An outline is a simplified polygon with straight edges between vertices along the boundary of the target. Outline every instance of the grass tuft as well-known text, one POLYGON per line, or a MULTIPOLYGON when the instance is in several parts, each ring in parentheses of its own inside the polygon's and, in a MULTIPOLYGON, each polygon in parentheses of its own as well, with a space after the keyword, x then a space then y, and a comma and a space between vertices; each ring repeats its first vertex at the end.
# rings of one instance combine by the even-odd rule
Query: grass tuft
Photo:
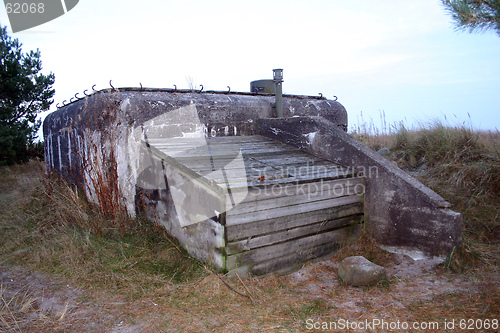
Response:
POLYGON ((428 124, 420 124, 418 128, 409 129, 401 122, 390 127, 390 131, 380 132, 362 132, 366 127, 360 127, 351 134, 375 150, 385 147, 389 148, 391 152, 387 157, 445 198, 453 205, 453 209, 462 213, 465 221, 462 246, 454 251, 447 261, 446 266, 458 272, 470 271, 482 266, 495 270, 500 262, 500 252, 495 244, 499 241, 494 234, 500 226, 500 205, 498 204, 500 195, 500 131, 475 131, 464 124, 456 126, 446 125, 439 121, 434 121, 428 124))
MULTIPOLYGON (((28 268, 63 275, 79 284, 90 288, 104 285, 116 290, 124 288, 137 292, 149 290, 152 286, 190 281, 206 274, 203 265, 189 256, 165 229, 150 221, 128 217, 125 223, 118 225, 86 198, 80 191, 55 175, 48 177, 39 172, 41 165, 35 163, 24 168, 35 168, 38 173, 36 186, 29 188, 28 195, 24 197, 25 205, 14 210, 4 219, 0 227, 4 229, 6 235, 0 241, 0 248, 6 262, 14 265, 21 260, 28 268), (100 226, 97 233, 92 224, 100 226)), ((16 187, 14 178, 10 185, 16 187)))
MULTIPOLYGON (((331 262, 306 265, 304 270, 288 276, 273 275, 240 279, 223 278, 237 293, 227 287, 220 276, 190 257, 166 231, 153 222, 115 214, 116 210, 104 211, 98 206, 99 200, 89 201, 83 192, 54 175, 47 177, 42 163, 36 162, 0 168, 0 270, 0 302, 0 331, 177 331, 182 332, 219 331, 304 331, 306 319, 333 321, 341 319, 358 320, 377 318, 392 321, 403 319, 416 321, 471 318, 478 319, 495 318, 499 311, 498 272, 500 254, 495 233, 498 229, 500 212, 497 187, 500 136, 498 132, 480 132, 459 126, 454 128, 432 124, 411 130, 402 125, 389 127, 385 125, 376 136, 366 132, 362 138, 374 149, 389 147, 391 152, 388 157, 447 199, 464 215, 465 223, 462 246, 454 250, 443 266, 452 270, 441 269, 410 280, 393 278, 370 288, 356 288, 338 283, 331 262), (59 296, 63 306, 50 313, 39 308, 41 296, 63 293, 68 284, 82 292, 72 298, 59 296), (11 284, 8 273, 12 266, 23 266, 15 277, 27 276, 29 271, 46 272, 47 281, 57 278, 62 284, 30 283, 36 276, 11 284)), ((362 255, 381 266, 390 266, 391 256, 378 248, 373 240, 364 235, 358 242, 338 252, 333 259, 333 264, 350 255, 362 255)), ((115 191, 115 185, 110 184, 108 190, 115 191)), ((116 196, 111 205, 119 204, 116 196)))

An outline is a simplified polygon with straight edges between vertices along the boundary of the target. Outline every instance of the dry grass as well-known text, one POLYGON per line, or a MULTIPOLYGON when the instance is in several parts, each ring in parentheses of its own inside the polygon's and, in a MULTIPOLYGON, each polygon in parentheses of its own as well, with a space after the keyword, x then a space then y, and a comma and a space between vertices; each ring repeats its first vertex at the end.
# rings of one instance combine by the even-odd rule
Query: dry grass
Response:
POLYGON ((455 251, 447 264, 450 268, 463 272, 485 266, 496 271, 500 262, 500 252, 497 245, 498 241, 495 237, 495 230, 500 228, 500 131, 475 131, 465 125, 455 126, 447 126, 438 121, 409 130, 402 124, 394 125, 389 133, 376 133, 356 132, 352 134, 376 151, 385 146, 392 151, 387 157, 403 169, 415 174, 418 179, 444 197, 453 205, 453 209, 462 213, 464 217, 463 245, 455 251))
POLYGON ((0 285, 0 331, 16 331, 21 332, 29 323, 29 317, 36 312, 34 306, 36 299, 32 297, 29 293, 17 293, 11 294, 5 289, 3 285, 0 285))
POLYGON ((378 247, 375 241, 367 235, 363 234, 360 238, 354 245, 341 248, 335 255, 335 259, 340 262, 342 260, 350 256, 363 256, 374 263, 385 267, 392 259, 392 255, 378 247))
MULTIPOLYGON (((499 222, 498 197, 491 186, 494 179, 467 169, 480 162, 490 167, 498 162, 499 133, 457 133, 468 138, 453 152, 428 156, 419 131, 408 131, 406 146, 397 148, 395 134, 384 134, 383 145, 391 148, 393 159, 409 171, 421 170, 427 165, 420 179, 451 202, 465 217, 464 243, 441 269, 414 280, 394 277, 374 287, 356 288, 339 283, 334 265, 348 255, 362 255, 381 265, 390 266, 395 260, 366 236, 354 245, 341 251, 330 261, 305 266, 303 279, 300 275, 253 277, 241 279, 221 276, 188 256, 165 231, 148 221, 126 217, 123 224, 114 222, 112 217, 87 200, 84 194, 55 176, 46 177, 42 165, 36 162, 0 169, 0 264, 4 267, 21 266, 23 270, 42 272, 63 282, 46 289, 54 293, 64 292, 69 284, 84 291, 69 306, 50 314, 37 307, 41 299, 29 282, 20 281, 17 290, 5 285, 1 288, 0 330, 37 332, 50 331, 119 331, 156 332, 160 331, 183 332, 217 331, 224 332, 303 332, 306 319, 333 321, 340 319, 360 320, 376 318, 389 320, 438 321, 469 318, 480 319, 498 318, 500 299, 498 284, 498 244, 493 242, 491 232, 499 222), (457 168, 446 167, 439 171, 445 161, 454 163, 457 168), (410 156, 418 161, 412 166, 410 156), (235 290, 228 288, 221 278, 235 290), (89 227, 94 222, 99 228, 89 227)), ((429 137, 433 132, 422 132, 429 137)))
POLYGON ((63 275, 75 282, 86 287, 100 286, 104 283, 111 289, 119 289, 122 284, 138 292, 151 288, 153 284, 161 284, 171 282, 179 283, 203 274, 203 267, 187 255, 163 229, 148 221, 128 218, 125 229, 115 223, 92 203, 88 202, 83 194, 55 175, 48 177, 43 175, 41 164, 33 162, 28 165, 15 167, 16 171, 3 169, 3 173, 0 177, 3 191, 1 205, 6 209, 2 210, 0 227, 4 235, 0 240, 0 254, 3 262, 14 264, 22 262, 25 267, 63 275), (9 189, 20 189, 11 193, 9 189), (88 226, 99 225, 98 229, 88 226))

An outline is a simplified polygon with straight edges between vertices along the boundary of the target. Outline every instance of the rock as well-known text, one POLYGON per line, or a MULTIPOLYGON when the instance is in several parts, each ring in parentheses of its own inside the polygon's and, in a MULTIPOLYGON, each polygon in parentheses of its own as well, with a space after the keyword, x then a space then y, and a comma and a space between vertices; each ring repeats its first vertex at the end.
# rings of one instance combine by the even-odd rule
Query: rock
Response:
POLYGON ((362 286, 373 285, 386 278, 386 271, 384 267, 375 264, 361 256, 353 256, 345 259, 339 264, 338 273, 339 277, 345 282, 354 286, 362 286))
POLYGON ((388 155, 390 152, 391 151, 387 148, 385 147, 380 149, 376 152, 379 154, 383 156, 388 155))

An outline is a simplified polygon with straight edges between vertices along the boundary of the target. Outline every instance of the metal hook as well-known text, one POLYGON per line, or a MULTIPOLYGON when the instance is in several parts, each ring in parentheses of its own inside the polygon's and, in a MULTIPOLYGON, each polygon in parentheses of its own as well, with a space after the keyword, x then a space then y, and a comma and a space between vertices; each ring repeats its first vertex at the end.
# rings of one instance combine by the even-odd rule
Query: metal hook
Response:
POLYGON ((323 94, 321 92, 320 94, 319 92, 320 98, 323 98, 323 94))
POLYGON ((142 83, 140 83, 140 91, 144 90, 143 89, 142 83))
POLYGON ((113 91, 116 90, 112 84, 112 80, 110 80, 109 83, 113 91))
POLYGON ((336 96, 332 96, 336 99, 333 100, 336 101, 338 100, 338 97, 336 96))
POLYGON ((90 96, 86 94, 87 93, 85 92, 89 90, 85 89, 83 93, 84 93, 85 96, 90 96))
POLYGON ((79 98, 77 95, 79 94, 77 93, 74 95, 77 100, 79 100, 83 98, 79 98))
POLYGON ((57 103, 56 106, 58 109, 62 107, 58 104, 60 103, 57 103))
POLYGON ((74 103, 73 102, 74 97, 70 98, 70 103, 74 103))
POLYGON ((92 90, 95 91, 97 91, 93 88, 97 85, 95 83, 92 87, 92 90))
POLYGON ((204 85, 200 84, 201 88, 198 92, 201 93, 202 92, 204 87, 202 86, 204 85))
POLYGON ((230 86, 227 86, 228 90, 228 94, 229 92, 230 94, 231 90, 230 86))
POLYGON ((174 85, 174 92, 177 91, 177 87, 174 83, 173 87, 174 85))
POLYGON ((64 107, 65 106, 68 104, 64 103, 67 101, 65 100, 62 102, 64 107))

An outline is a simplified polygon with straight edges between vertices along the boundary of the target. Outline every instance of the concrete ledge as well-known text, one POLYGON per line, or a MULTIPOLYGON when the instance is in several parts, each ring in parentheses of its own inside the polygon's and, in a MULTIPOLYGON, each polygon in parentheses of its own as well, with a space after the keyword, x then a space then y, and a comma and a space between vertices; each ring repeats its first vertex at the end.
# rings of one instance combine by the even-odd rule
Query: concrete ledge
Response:
MULTIPOLYGON (((143 140, 190 135, 210 137, 255 135, 258 131, 257 124, 259 118, 269 118, 275 116, 274 95, 266 94, 206 92, 164 89, 141 89, 121 88, 115 91, 103 90, 65 106, 47 116, 43 124, 46 162, 49 167, 70 179, 76 184, 81 184, 85 179, 82 157, 82 153, 93 153, 88 148, 95 144, 100 153, 104 148, 104 156, 110 156, 112 151, 116 157, 119 188, 123 196, 129 213, 134 216, 137 178, 141 171, 141 166, 145 157, 140 148, 143 140)), ((318 97, 285 95, 283 99, 284 116, 288 117, 310 115, 321 116, 347 129, 347 114, 345 109, 339 102, 318 97)))
POLYGON ((449 209, 451 205, 440 196, 400 169, 392 163, 349 135, 340 128, 322 117, 295 117, 276 119, 259 119, 260 134, 286 143, 308 152, 342 165, 354 168, 367 177, 365 193, 365 219, 366 231, 381 245, 420 249, 430 256, 445 256, 461 243, 462 215, 449 209))

